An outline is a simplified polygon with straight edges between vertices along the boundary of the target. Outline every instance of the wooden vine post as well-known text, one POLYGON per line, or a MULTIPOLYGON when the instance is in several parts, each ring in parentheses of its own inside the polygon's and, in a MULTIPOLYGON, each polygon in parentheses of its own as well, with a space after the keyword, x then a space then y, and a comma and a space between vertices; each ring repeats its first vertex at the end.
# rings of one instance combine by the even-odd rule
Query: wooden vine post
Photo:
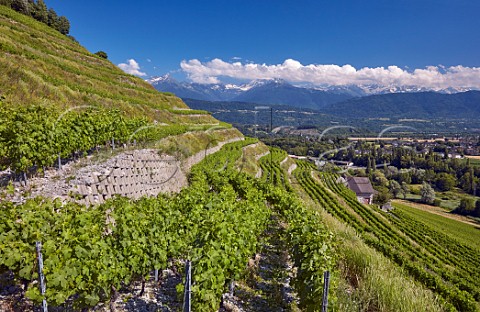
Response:
MULTIPOLYGON (((43 296, 45 296, 46 288, 45 282, 45 278, 43 272, 43 259, 41 251, 41 244, 38 240, 36 243, 36 249, 38 264, 39 285, 41 294, 43 296)), ((46 299, 44 298, 43 297, 42 304, 42 312, 48 312, 46 299)))

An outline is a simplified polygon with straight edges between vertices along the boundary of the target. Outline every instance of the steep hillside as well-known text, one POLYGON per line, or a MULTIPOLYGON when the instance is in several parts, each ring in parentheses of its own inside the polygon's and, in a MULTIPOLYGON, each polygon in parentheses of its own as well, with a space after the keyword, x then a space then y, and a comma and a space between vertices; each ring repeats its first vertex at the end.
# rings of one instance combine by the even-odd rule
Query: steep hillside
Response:
POLYGON ((231 128, 226 124, 221 124, 205 111, 190 110, 183 101, 172 94, 159 92, 140 78, 126 74, 109 61, 89 52, 77 42, 40 22, 0 5, 0 170, 10 169, 16 174, 22 173, 24 181, 31 174, 52 166, 61 167, 61 163, 102 148, 120 146, 138 148, 137 143, 154 142, 166 137, 192 131, 199 134, 208 129, 231 128))
POLYGON ((412 118, 478 118, 480 111, 480 91, 467 91, 467 92, 452 94, 443 94, 431 92, 392 94, 375 95, 361 98, 350 99, 343 102, 330 105, 322 110, 325 113, 351 118, 385 117, 412 118))
MULTIPOLYGON (((146 116, 150 119, 168 123, 179 121, 188 122, 193 119, 193 123, 197 123, 197 118, 187 118, 184 113, 177 115, 175 109, 187 107, 180 99, 170 94, 157 92, 151 85, 136 77, 126 74, 110 62, 91 53, 68 37, 49 27, 29 17, 20 14, 0 4, 0 73, 0 94, 5 105, 28 106, 35 104, 45 106, 52 106, 60 110, 79 105, 91 105, 122 110, 129 116, 146 116)), ((213 123, 215 119, 204 116, 207 122, 213 123)))

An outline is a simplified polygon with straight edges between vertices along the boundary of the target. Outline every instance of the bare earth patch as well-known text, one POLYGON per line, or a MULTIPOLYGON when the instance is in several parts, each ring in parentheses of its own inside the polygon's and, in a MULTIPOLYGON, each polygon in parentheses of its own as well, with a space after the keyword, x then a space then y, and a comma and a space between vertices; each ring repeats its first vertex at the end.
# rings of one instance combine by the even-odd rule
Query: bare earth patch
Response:
POLYGON ((465 155, 466 158, 475 159, 480 160, 480 155, 477 156, 465 155))

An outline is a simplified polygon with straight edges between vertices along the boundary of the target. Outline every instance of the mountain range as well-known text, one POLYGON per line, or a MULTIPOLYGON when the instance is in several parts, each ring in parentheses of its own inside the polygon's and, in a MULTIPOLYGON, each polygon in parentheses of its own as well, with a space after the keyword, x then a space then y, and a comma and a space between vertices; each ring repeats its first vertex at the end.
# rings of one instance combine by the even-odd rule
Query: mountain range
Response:
POLYGON ((294 86, 285 81, 280 79, 260 80, 255 80, 248 83, 240 85, 230 84, 203 84, 178 81, 167 75, 160 77, 156 77, 148 80, 157 90, 165 92, 171 92, 183 99, 187 98, 192 99, 208 101, 217 101, 250 102, 260 104, 291 105, 291 106, 318 109, 322 108, 332 103, 336 103, 359 95, 357 90, 319 90, 294 86))
POLYGON ((183 99, 191 99, 209 101, 220 101, 243 102, 271 105, 286 105, 311 109, 322 110, 334 104, 344 102, 348 100, 356 100, 375 95, 406 94, 418 94, 428 92, 439 94, 441 96, 461 92, 468 91, 468 89, 457 89, 453 88, 438 90, 434 90, 413 86, 348 85, 342 86, 295 86, 282 79, 270 79, 256 80, 243 84, 238 85, 234 84, 202 84, 183 81, 179 81, 168 75, 166 75, 148 80, 157 90, 165 92, 171 92, 183 99))
POLYGON ((402 118, 449 119, 480 119, 480 91, 475 90, 451 94, 445 94, 432 92, 382 94, 350 99, 324 107, 321 111, 327 114, 346 117, 344 118, 378 118, 389 117, 402 118))
POLYGON ((274 105, 272 110, 261 108, 255 103, 224 101, 208 101, 185 99, 186 104, 193 109, 209 111, 215 118, 233 124, 244 133, 251 134, 252 126, 256 124, 259 128, 268 129, 272 120, 274 129, 280 126, 298 128, 313 127, 319 129, 323 129, 333 126, 346 126, 355 128, 360 133, 374 135, 391 126, 409 127, 417 132, 428 133, 480 133, 480 91, 471 91, 463 93, 454 94, 439 98, 437 93, 395 94, 374 95, 350 100, 336 104, 331 105, 320 111, 311 109, 282 105, 274 105), (384 107, 380 110, 377 106, 384 107), (430 110, 429 106, 435 108, 430 110))

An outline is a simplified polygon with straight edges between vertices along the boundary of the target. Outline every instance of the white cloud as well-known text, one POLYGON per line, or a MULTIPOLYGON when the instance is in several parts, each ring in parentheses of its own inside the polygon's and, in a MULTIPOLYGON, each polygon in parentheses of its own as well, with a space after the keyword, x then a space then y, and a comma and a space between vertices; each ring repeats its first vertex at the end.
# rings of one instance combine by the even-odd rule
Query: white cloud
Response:
POLYGON ((140 71, 140 67, 138 63, 133 59, 130 59, 126 62, 128 63, 121 63, 117 65, 117 66, 125 72, 132 75, 141 76, 146 76, 147 74, 143 72, 140 71))
POLYGON ((461 65, 446 67, 441 65, 412 70, 403 69, 394 65, 383 67, 370 68, 366 67, 358 69, 350 65, 318 64, 303 65, 298 61, 289 58, 281 64, 268 65, 264 64, 233 62, 226 62, 220 59, 215 59, 203 63, 196 59, 182 61, 180 65, 182 69, 192 81, 199 83, 217 83, 221 77, 227 77, 247 80, 280 78, 295 83, 307 83, 319 86, 326 85, 371 85, 394 86, 414 86, 437 89, 442 89, 450 87, 459 88, 473 88, 480 89, 480 67, 465 67, 461 65))

